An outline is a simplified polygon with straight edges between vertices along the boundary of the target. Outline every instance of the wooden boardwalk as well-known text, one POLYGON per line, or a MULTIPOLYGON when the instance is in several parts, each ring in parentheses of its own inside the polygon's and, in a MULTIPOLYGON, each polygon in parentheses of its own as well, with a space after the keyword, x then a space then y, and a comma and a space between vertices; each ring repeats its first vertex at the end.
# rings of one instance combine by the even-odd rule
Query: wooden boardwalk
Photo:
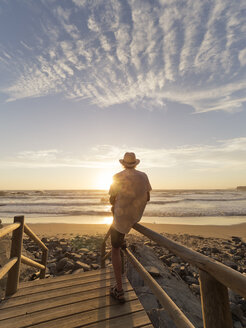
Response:
POLYGON ((78 274, 61 276, 59 277, 21 283, 18 290, 14 295, 0 303, 0 328, 40 327, 47 328, 52 327, 59 328, 86 327, 111 328, 115 327, 119 328, 144 327, 146 328, 153 327, 150 321, 127 278, 123 278, 126 300, 126 304, 118 304, 109 294, 109 288, 114 282, 112 269, 100 269, 102 270, 91 271, 78 274))

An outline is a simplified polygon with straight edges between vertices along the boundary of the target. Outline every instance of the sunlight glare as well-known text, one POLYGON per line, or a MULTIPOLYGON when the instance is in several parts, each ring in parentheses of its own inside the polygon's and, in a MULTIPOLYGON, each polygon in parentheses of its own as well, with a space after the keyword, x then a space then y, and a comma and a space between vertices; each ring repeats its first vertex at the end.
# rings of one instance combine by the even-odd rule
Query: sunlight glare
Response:
POLYGON ((105 190, 108 190, 110 187, 112 183, 112 173, 105 172, 98 176, 97 183, 96 181, 97 189, 105 190))
POLYGON ((111 216, 109 217, 104 217, 104 222, 102 223, 109 225, 111 225, 113 221, 113 217, 111 216))

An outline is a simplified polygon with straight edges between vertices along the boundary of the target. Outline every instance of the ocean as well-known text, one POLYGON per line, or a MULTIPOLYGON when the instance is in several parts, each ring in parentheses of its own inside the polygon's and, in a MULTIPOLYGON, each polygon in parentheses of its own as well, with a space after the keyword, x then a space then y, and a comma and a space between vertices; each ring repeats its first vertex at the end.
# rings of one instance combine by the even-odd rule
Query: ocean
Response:
MULTIPOLYGON (((28 191, 0 191, 0 218, 3 223, 12 223, 14 215, 24 215, 26 223, 48 223, 52 222, 59 223, 96 223, 94 224, 110 223, 112 219, 107 191, 95 190, 62 190, 28 191)), ((155 190, 151 192, 151 200, 147 205, 141 222, 157 223, 190 224, 202 225, 206 224, 219 225, 228 225, 246 222, 246 192, 232 189, 228 190, 155 190)))

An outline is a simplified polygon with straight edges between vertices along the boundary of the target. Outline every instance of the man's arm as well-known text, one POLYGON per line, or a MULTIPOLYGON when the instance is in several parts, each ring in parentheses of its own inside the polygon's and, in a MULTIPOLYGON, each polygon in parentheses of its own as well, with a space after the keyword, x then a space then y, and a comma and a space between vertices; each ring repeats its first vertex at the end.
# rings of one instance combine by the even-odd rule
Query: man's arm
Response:
POLYGON ((116 196, 112 196, 112 194, 109 199, 109 200, 112 206, 113 205, 115 204, 116 196))
POLYGON ((111 209, 111 210, 114 215, 114 206, 116 198, 116 196, 112 196, 112 194, 109 199, 110 202, 112 206, 111 209))
POLYGON ((147 202, 150 201, 150 192, 148 190, 147 195, 147 202))

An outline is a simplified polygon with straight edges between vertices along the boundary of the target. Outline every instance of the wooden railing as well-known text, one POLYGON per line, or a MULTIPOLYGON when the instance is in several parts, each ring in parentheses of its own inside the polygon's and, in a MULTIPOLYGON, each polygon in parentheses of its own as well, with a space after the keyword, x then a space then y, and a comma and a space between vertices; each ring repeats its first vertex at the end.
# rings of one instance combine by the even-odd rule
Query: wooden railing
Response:
POLYGON ((6 226, 0 229, 0 238, 3 237, 12 231, 12 240, 11 245, 10 258, 8 262, 0 269, 0 280, 8 273, 8 275, 5 295, 7 297, 13 294, 18 290, 20 271, 20 264, 23 263, 30 266, 40 269, 40 277, 41 279, 45 278, 45 274, 46 270, 48 254, 48 248, 44 244, 28 226, 24 222, 24 216, 15 216, 13 224, 6 226), (23 233, 25 233, 35 242, 41 247, 42 251, 42 256, 41 263, 32 260, 22 255, 23 233))
MULTIPOLYGON (((229 288, 246 299, 246 277, 235 270, 211 258, 190 249, 163 236, 137 223, 132 228, 144 235, 159 245, 164 247, 177 256, 199 269, 199 278, 204 328, 233 328, 231 313, 229 304, 228 289, 229 288)), ((159 285, 145 269, 130 251, 127 247, 123 252, 134 266, 172 319, 178 328, 195 328, 189 320, 159 285)), ((106 241, 110 234, 110 229, 103 242, 102 249, 104 251, 101 264, 105 266, 105 259, 110 255, 110 251, 105 255, 105 249, 106 241)))

